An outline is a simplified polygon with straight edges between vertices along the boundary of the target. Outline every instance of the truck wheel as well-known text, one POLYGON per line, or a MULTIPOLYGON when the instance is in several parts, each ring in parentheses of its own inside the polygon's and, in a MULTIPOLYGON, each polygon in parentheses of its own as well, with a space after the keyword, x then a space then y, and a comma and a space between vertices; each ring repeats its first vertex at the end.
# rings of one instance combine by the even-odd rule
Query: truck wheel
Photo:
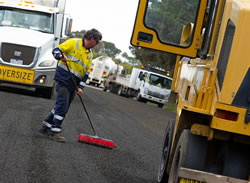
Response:
POLYGON ((226 152, 224 162, 223 175, 241 179, 246 180, 248 180, 248 163, 250 158, 249 157, 249 148, 240 144, 232 143, 233 144, 228 144, 228 149, 226 152))
POLYGON ((164 104, 158 104, 159 109, 160 108, 163 108, 164 106, 164 104))
POLYGON ((40 88, 36 88, 35 92, 39 95, 43 96, 44 98, 51 99, 53 97, 54 93, 54 86, 52 87, 40 88))
POLYGON ((139 90, 136 95, 136 100, 138 101, 142 101, 142 100, 139 90))
POLYGON ((114 93, 115 89, 114 84, 110 83, 109 86, 109 91, 113 93, 114 93))
POLYGON ((180 179, 178 176, 178 172, 181 166, 182 167, 198 170, 204 170, 207 150, 207 139, 204 137, 196 135, 191 134, 189 130, 184 130, 181 135, 177 144, 174 155, 169 176, 169 182, 174 182, 176 183, 180 181, 180 179))
POLYGON ((103 84, 103 91, 107 91, 106 81, 104 81, 103 84))
POLYGON ((120 86, 117 93, 120 97, 121 96, 124 94, 122 94, 123 86, 120 86))
POLYGON ((126 94, 126 97, 130 97, 134 95, 132 95, 132 90, 129 88, 126 94))
POLYGON ((173 135, 175 124, 175 120, 169 120, 168 125, 165 132, 164 138, 164 142, 162 150, 162 154, 160 164, 158 170, 158 181, 159 183, 163 183, 168 181, 169 175, 167 171, 166 171, 168 164, 169 160, 169 156, 171 148, 173 135))

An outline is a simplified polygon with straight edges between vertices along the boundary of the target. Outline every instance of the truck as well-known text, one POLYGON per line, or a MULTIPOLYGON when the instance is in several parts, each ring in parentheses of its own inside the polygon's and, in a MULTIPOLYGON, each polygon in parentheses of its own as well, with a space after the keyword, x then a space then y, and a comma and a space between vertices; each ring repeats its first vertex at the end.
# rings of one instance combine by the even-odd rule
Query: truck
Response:
POLYGON ((137 101, 145 102, 145 103, 149 101, 155 103, 161 108, 168 102, 168 98, 170 94, 171 90, 170 92, 172 82, 172 78, 168 77, 164 75, 149 71, 143 69, 135 68, 135 66, 132 70, 131 74, 127 75, 124 75, 120 74, 114 75, 108 78, 104 81, 104 91, 109 90, 116 93, 121 96, 134 97, 135 97, 137 101))
POLYGON ((29 88, 35 89, 36 93, 50 99, 53 95, 55 84, 53 79, 57 64, 57 63, 52 54, 52 49, 60 43, 61 39, 70 34, 72 23, 72 19, 64 13, 65 11, 66 0, 1 0, 0 3, 0 84, 6 84, 10 86, 21 86, 28 89, 29 88))
POLYGON ((91 66, 91 71, 89 75, 89 77, 87 81, 87 84, 93 84, 97 86, 103 86, 103 82, 105 78, 112 74, 118 73, 118 74, 122 72, 123 68, 124 67, 120 65, 118 66, 110 57, 106 56, 101 56, 94 59, 93 60, 91 66))
POLYGON ((157 181, 161 183, 182 183, 186 182, 207 183, 222 183, 226 182, 249 183, 250 177, 250 104, 250 58, 249 54, 250 46, 250 0, 140 0, 130 43, 134 46, 157 50, 168 53, 176 54, 175 66, 171 94, 176 95, 177 105, 176 118, 168 121, 162 146, 157 181))

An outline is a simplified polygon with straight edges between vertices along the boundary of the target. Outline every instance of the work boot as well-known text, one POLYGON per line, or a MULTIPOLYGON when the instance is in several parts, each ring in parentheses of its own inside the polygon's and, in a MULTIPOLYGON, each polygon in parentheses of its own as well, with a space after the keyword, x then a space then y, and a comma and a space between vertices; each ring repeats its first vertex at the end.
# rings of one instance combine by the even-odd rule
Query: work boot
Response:
POLYGON ((41 126, 39 130, 40 134, 46 137, 48 137, 49 136, 50 128, 46 126, 43 124, 41 124, 41 126))
POLYGON ((64 143, 65 142, 65 138, 63 137, 61 133, 57 133, 51 132, 49 134, 49 139, 54 140, 54 141, 64 143))

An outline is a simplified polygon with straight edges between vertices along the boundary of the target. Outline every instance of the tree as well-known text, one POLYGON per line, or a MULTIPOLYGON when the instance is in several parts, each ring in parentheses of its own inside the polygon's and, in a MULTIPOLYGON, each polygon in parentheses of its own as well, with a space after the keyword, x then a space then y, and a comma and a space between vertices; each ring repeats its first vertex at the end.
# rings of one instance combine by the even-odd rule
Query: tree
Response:
POLYGON ((115 44, 110 42, 104 41, 103 40, 104 46, 104 53, 105 53, 109 56, 114 58, 121 53, 121 50, 117 48, 116 48, 115 44))
POLYGON ((146 48, 136 47, 129 47, 129 50, 130 48, 132 54, 140 61, 142 65, 146 66, 149 64, 162 68, 170 72, 170 74, 173 74, 176 60, 176 55, 159 51, 146 48))
POLYGON ((133 65, 137 65, 137 66, 141 65, 141 63, 137 58, 128 56, 128 55, 125 51, 122 55, 122 57, 126 58, 127 61, 128 59, 129 64, 133 65))

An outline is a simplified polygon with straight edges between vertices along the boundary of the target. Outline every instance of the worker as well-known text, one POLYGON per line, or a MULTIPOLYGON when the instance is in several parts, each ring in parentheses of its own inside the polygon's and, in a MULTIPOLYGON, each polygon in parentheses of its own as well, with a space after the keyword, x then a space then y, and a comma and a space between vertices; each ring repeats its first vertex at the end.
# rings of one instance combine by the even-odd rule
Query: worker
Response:
POLYGON ((56 101, 54 107, 42 123, 39 132, 50 139, 59 142, 65 142, 65 139, 62 134, 62 123, 68 110, 70 105, 74 98, 75 94, 82 95, 84 87, 90 71, 93 55, 91 49, 97 45, 102 38, 102 34, 96 29, 91 29, 85 33, 82 39, 76 39, 72 38, 59 45, 53 49, 52 53, 55 58, 59 61, 54 78, 56 82, 56 101), (67 69, 66 62, 77 84, 77 90, 67 69))

